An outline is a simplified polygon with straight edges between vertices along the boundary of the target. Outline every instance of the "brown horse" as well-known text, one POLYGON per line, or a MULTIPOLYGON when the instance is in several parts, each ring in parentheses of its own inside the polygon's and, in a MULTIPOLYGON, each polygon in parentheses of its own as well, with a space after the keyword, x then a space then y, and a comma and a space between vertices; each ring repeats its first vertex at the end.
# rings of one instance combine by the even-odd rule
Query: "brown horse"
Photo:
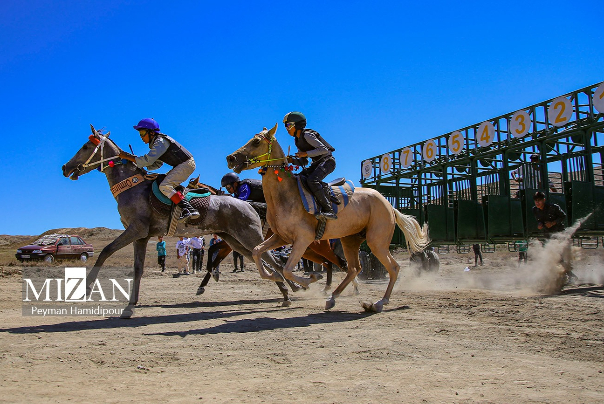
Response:
MULTIPOLYGON (((332 284, 333 274, 333 264, 346 271, 347 264, 345 260, 335 254, 328 240, 316 240, 311 243, 305 252, 302 257, 325 267, 327 276, 324 291, 330 290, 332 284)), ((205 287, 208 283, 211 275, 218 266, 233 250, 226 241, 223 240, 208 249, 207 273, 200 285, 197 292, 198 295, 204 293, 205 287)), ((200 182, 200 176, 197 177, 189 181, 188 188, 192 189, 207 188, 212 195, 221 195, 226 194, 222 191, 200 182)), ((353 282, 355 293, 359 294, 357 278, 353 282)), ((266 233, 265 239, 268 239, 273 233, 270 227, 266 233)))
MULTIPOLYGON (((285 277, 306 287, 317 279, 313 277, 308 278, 295 275, 293 269, 315 237, 318 220, 304 209, 295 178, 273 174, 273 170, 278 173, 287 165, 286 157, 275 136, 277 124, 271 130, 265 129, 254 136, 243 146, 227 157, 228 167, 236 172, 261 167, 270 168, 262 179, 264 195, 267 202, 267 221, 275 234, 254 249, 253 256, 257 267, 262 265, 260 257, 263 252, 287 244, 292 244, 292 250, 283 272, 285 277)), ((327 221, 322 239, 326 240, 340 237, 348 266, 347 275, 340 285, 335 289, 326 303, 326 310, 335 306, 335 299, 356 276, 361 269, 358 256, 361 243, 365 240, 372 252, 387 269, 390 278, 384 297, 375 303, 363 303, 365 310, 380 312, 388 302, 398 276, 399 266, 390 253, 389 248, 396 224, 403 231, 410 252, 421 251, 428 245, 429 239, 426 232, 413 217, 405 215, 394 209, 380 193, 372 189, 358 188, 352 196, 348 205, 338 213, 338 219, 327 221)), ((274 280, 273 276, 262 274, 262 278, 274 280)))

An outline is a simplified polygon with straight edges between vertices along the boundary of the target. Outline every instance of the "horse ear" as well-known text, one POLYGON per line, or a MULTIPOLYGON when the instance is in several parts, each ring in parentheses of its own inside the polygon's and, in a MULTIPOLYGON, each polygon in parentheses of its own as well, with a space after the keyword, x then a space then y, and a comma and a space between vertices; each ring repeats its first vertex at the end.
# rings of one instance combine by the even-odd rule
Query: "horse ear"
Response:
POLYGON ((108 133, 104 136, 108 138, 109 137, 111 132, 109 131, 110 132, 106 132, 108 133))
POLYGON ((93 135, 96 135, 96 131, 93 125, 91 123, 90 125, 92 132, 93 135))
POLYGON ((273 138, 276 132, 278 127, 278 123, 276 123, 275 126, 268 131, 267 136, 269 139, 273 138))

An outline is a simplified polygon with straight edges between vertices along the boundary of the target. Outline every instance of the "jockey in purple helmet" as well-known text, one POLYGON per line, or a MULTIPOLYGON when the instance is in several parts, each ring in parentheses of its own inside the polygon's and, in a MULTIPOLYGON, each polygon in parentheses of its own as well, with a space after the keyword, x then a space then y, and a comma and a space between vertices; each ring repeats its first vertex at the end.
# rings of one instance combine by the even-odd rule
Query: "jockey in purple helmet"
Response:
POLYGON ((120 158, 126 159, 135 163, 137 167, 141 168, 146 167, 150 170, 154 170, 160 167, 165 163, 173 167, 159 186, 161 192, 181 208, 181 213, 180 220, 185 221, 189 219, 195 219, 199 218, 200 214, 189 202, 182 193, 175 190, 175 187, 179 185, 189 177, 195 169, 195 162, 190 152, 175 140, 168 136, 160 132, 159 124, 153 118, 144 118, 137 125, 133 126, 139 133, 143 142, 149 145, 150 151, 146 154, 142 156, 135 156, 125 152, 120 152, 120 158))

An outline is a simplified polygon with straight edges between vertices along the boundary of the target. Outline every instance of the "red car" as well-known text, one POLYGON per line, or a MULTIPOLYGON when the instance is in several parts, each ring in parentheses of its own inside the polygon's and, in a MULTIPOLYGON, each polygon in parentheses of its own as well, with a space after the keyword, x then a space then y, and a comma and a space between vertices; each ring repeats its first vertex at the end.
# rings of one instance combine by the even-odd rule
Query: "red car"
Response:
POLYGON ((85 263, 94 253, 94 249, 92 245, 85 242, 79 236, 75 235, 52 234, 44 236, 29 245, 17 249, 16 258, 21 262, 28 260, 42 260, 51 263, 58 259, 78 259, 85 263))

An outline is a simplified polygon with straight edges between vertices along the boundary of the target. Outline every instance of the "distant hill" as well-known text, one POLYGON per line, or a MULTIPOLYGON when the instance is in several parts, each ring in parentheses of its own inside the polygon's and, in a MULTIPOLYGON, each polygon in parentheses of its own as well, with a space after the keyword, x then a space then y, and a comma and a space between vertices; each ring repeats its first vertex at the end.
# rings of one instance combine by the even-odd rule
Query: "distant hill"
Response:
POLYGON ((119 236, 124 230, 108 229, 110 228, 101 227, 89 228, 79 227, 77 228, 61 228, 49 230, 39 235, 0 235, 0 246, 6 246, 14 244, 25 245, 34 241, 44 235, 53 234, 64 234, 79 235, 86 241, 91 238, 112 240, 119 236))

